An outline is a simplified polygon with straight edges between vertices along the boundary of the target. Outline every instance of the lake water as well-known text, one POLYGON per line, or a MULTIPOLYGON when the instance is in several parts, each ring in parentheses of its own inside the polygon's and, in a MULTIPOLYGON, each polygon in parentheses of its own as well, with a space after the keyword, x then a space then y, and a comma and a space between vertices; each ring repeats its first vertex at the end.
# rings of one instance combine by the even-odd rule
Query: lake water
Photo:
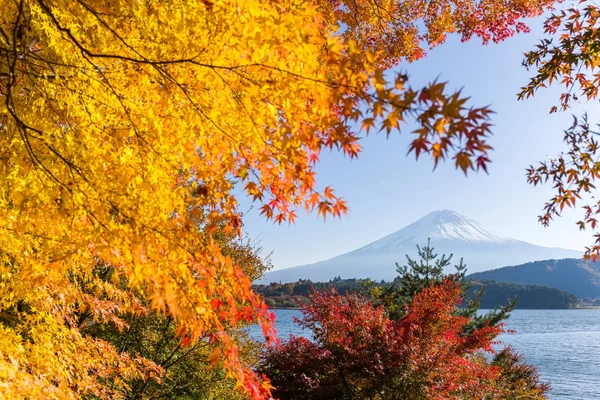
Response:
MULTIPOLYGON (((506 324, 507 329, 517 330, 515 334, 504 334, 499 337, 505 345, 510 345, 525 357, 528 362, 537 366, 543 380, 552 382, 552 389, 548 397, 554 400, 575 400, 600 399, 600 309, 583 309, 581 310, 515 310, 506 324)), ((297 310, 276 310, 276 327, 281 339, 286 339, 291 334, 308 337, 308 333, 293 323, 293 316, 300 317, 301 313, 297 310)), ((251 329, 251 336, 259 337, 260 333, 258 329, 251 329)))

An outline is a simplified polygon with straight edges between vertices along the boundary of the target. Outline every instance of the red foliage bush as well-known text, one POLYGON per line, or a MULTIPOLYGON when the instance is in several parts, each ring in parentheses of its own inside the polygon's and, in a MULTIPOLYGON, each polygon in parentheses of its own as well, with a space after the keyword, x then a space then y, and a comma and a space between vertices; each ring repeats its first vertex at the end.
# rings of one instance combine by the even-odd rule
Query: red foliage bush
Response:
POLYGON ((369 299, 357 294, 341 296, 334 290, 314 292, 303 309, 303 318, 296 322, 312 332, 314 342, 304 338, 293 337, 279 348, 271 348, 266 352, 261 368, 270 378, 275 387, 274 396, 282 399, 403 399, 500 398, 503 390, 497 383, 501 369, 488 363, 481 353, 492 352, 493 339, 503 330, 501 326, 489 326, 464 334, 464 328, 471 318, 453 315, 461 300, 462 290, 458 283, 448 279, 439 285, 432 285, 414 297, 404 318, 397 321, 391 320, 383 307, 375 307, 369 299))

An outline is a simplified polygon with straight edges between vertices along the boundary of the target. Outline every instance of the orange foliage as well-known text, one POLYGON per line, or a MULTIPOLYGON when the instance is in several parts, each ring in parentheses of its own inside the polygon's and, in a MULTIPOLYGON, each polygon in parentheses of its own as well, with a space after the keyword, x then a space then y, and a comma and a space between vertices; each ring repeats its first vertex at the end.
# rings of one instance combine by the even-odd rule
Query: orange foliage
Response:
POLYGON ((225 255, 213 236, 221 226, 228 233, 238 233, 241 225, 234 188, 239 184, 260 204, 263 215, 278 222, 293 222, 298 208, 315 209, 321 216, 345 214, 347 206, 330 188, 320 190, 313 170, 322 150, 335 148, 354 158, 360 150, 358 126, 393 132, 409 119, 417 122, 411 149, 417 157, 428 153, 436 163, 450 157, 462 171, 484 169, 488 161, 489 109, 469 107, 459 93, 446 93, 444 84, 435 82, 422 89, 412 89, 403 74, 389 79, 384 70, 391 63, 424 55, 417 43, 440 44, 446 33, 460 32, 466 40, 474 33, 486 40, 499 40, 522 28, 517 19, 540 13, 549 2, 540 0, 430 2, 265 0, 164 1, 94 0, 0 0, 0 312, 18 316, 0 325, 0 377, 9 395, 37 398, 73 398, 88 394, 104 398, 120 397, 121 380, 105 386, 103 366, 123 365, 123 373, 150 376, 135 360, 123 359, 115 350, 79 334, 76 314, 88 311, 96 321, 120 324, 118 312, 144 313, 132 293, 141 293, 154 310, 172 316, 179 324, 178 333, 187 344, 209 337, 216 347, 215 354, 254 398, 268 396, 268 383, 242 366, 226 328, 241 322, 261 322, 267 337, 274 338, 271 316, 262 300, 251 291, 249 278, 225 255), (115 268, 115 282, 103 282, 92 274, 99 259, 115 268), (77 281, 97 288, 92 294, 82 292, 77 281), (123 290, 116 281, 128 283, 123 290))

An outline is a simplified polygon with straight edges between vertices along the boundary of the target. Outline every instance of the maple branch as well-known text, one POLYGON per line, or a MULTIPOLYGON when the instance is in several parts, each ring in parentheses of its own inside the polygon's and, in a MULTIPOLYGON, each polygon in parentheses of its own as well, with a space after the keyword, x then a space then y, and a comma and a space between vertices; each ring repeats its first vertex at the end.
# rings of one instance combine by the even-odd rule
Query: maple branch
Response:
POLYGON ((153 61, 148 59, 131 46, 92 9, 84 3, 78 0, 80 4, 98 18, 105 27, 121 42, 139 56, 139 58, 118 54, 106 54, 93 52, 81 44, 81 43, 72 33, 70 29, 62 26, 50 9, 42 0, 37 0, 41 7, 48 15, 59 31, 66 33, 71 41, 81 52, 90 57, 99 58, 115 59, 130 62, 155 66, 190 63, 195 65, 212 69, 234 70, 242 68, 255 67, 260 67, 273 70, 293 76, 301 79, 325 84, 333 87, 358 89, 358 87, 346 84, 338 83, 304 76, 300 74, 277 67, 259 63, 252 63, 230 66, 226 66, 203 63, 196 61, 199 55, 189 58, 183 58, 168 60, 157 60, 153 61))
POLYGON ((33 148, 29 139, 28 130, 43 135, 42 132, 28 125, 18 116, 14 107, 14 103, 12 89, 15 82, 15 78, 16 64, 18 59, 17 38, 23 15, 23 0, 20 0, 17 14, 12 33, 13 56, 12 61, 8 53, 6 55, 9 72, 9 79, 6 86, 7 90, 5 101, 6 107, 9 113, 17 124, 19 133, 25 145, 27 151, 30 158, 35 164, 40 166, 47 176, 60 185, 68 189, 43 163, 38 157, 33 148))

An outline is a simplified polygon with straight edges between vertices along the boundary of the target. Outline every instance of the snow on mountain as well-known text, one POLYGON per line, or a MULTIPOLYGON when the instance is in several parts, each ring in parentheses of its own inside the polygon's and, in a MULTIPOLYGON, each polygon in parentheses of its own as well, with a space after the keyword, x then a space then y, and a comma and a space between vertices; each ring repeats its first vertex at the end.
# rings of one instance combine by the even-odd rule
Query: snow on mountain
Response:
POLYGON ((443 210, 431 213, 402 229, 357 250, 358 251, 374 251, 399 247, 404 247, 405 243, 419 244, 423 245, 423 240, 429 238, 434 242, 443 241, 458 241, 470 243, 519 243, 517 241, 488 230, 477 222, 450 210, 443 210))
POLYGON ((344 278, 370 278, 376 280, 392 280, 396 275, 396 263, 405 264, 407 254, 413 258, 417 256, 417 245, 424 246, 429 238, 437 254, 454 254, 453 259, 457 264, 462 257, 470 273, 484 271, 509 265, 521 264, 527 262, 550 259, 579 258, 583 253, 579 251, 556 248, 548 248, 513 239, 491 231, 477 222, 451 210, 441 210, 429 214, 409 225, 389 235, 358 249, 331 259, 307 265, 268 272, 259 283, 274 282, 289 282, 301 279, 310 279, 314 281, 327 281, 337 276, 344 278))

